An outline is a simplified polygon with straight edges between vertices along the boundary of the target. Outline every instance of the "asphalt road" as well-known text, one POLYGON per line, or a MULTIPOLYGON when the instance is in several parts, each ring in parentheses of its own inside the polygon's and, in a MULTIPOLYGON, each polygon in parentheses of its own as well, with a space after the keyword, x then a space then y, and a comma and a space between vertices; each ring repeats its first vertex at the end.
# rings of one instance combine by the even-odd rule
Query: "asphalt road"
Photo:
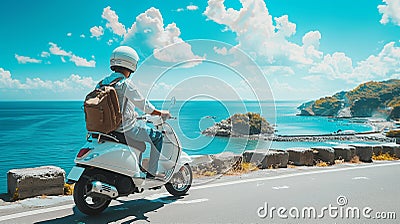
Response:
POLYGON ((103 214, 93 217, 85 216, 76 209, 70 199, 53 205, 40 208, 25 206, 0 206, 0 223, 149 223, 297 223, 400 223, 400 162, 385 162, 381 163, 354 165, 350 164, 325 168, 309 168, 264 170, 241 176, 225 176, 209 183, 195 186, 190 190, 188 195, 180 198, 169 196, 165 190, 149 191, 144 194, 133 195, 114 202, 103 214))

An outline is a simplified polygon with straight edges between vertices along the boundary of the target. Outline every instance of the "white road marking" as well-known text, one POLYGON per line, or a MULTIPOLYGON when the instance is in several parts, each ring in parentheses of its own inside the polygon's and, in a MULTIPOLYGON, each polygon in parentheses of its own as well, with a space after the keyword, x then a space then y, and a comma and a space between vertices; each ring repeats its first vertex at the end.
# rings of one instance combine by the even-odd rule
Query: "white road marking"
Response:
POLYGON ((287 189, 290 187, 285 185, 283 186, 272 187, 272 189, 277 190, 283 189, 287 189))
POLYGON ((172 203, 173 204, 188 204, 199 203, 208 201, 210 199, 203 198, 201 199, 190 200, 184 201, 178 200, 172 203))
POLYGON ((67 209, 71 209, 76 205, 72 204, 67 204, 69 205, 66 205, 54 207, 49 208, 41 209, 30 211, 19 213, 8 215, 0 217, 0 221, 3 221, 18 218, 34 215, 46 213, 63 210, 67 209))
MULTIPOLYGON (((343 168, 332 169, 326 170, 321 170, 306 172, 297 173, 282 175, 271 177, 265 177, 250 179, 246 179, 234 181, 220 183, 210 184, 199 186, 194 186, 189 190, 197 190, 224 186, 235 185, 245 183, 253 182, 257 182, 269 180, 280 179, 299 176, 309 175, 323 173, 327 173, 345 171, 349 170, 364 169, 378 167, 393 166, 400 165, 400 163, 397 162, 393 163, 389 163, 373 165, 360 166, 343 168)), ((18 218, 34 215, 57 211, 71 209, 76 205, 70 204, 66 205, 48 208, 40 209, 19 213, 4 216, 0 217, 0 221, 3 221, 18 218)))
POLYGON ((359 180, 363 179, 367 180, 370 178, 362 176, 360 177, 353 177, 352 180, 359 180))

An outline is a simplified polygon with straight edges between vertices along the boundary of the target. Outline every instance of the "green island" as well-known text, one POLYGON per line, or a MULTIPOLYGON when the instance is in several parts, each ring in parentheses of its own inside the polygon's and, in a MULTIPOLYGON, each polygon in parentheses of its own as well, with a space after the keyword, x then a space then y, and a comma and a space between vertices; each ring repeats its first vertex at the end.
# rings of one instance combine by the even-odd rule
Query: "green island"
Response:
POLYGON ((350 118, 351 117, 371 117, 377 115, 377 116, 395 120, 400 118, 400 80, 396 79, 389 80, 380 82, 372 81, 361 84, 352 90, 339 92, 331 96, 322 97, 322 98, 304 103, 298 107, 301 116, 321 116, 344 117, 350 118))

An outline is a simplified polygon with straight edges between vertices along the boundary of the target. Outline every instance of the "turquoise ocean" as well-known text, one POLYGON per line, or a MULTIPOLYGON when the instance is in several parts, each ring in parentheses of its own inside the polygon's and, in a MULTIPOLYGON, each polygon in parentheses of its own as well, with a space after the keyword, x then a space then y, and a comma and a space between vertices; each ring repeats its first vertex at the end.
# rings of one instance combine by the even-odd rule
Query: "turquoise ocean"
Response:
MULTIPOLYGON (((85 143, 86 132, 82 102, 76 101, 44 102, 31 101, 27 102, 0 102, 0 193, 5 193, 7 189, 7 171, 11 169, 52 165, 59 166, 68 172, 74 164, 74 158, 81 146, 85 143)), ((303 142, 266 142, 248 141, 244 139, 230 139, 219 137, 210 137, 201 135, 201 131, 218 121, 226 118, 235 113, 254 112, 260 112, 269 121, 276 124, 277 134, 286 135, 311 134, 326 134, 341 130, 369 131, 373 129, 363 122, 346 119, 335 119, 324 117, 310 117, 296 116, 297 111, 296 107, 303 102, 297 101, 258 102, 252 101, 239 102, 235 101, 197 101, 177 102, 171 109, 168 102, 154 101, 156 107, 171 110, 172 115, 177 116, 176 120, 168 121, 175 129, 185 151, 190 155, 214 154, 226 151, 240 153, 244 150, 259 148, 279 148, 284 149, 289 147, 340 144, 340 142, 327 142, 323 143, 303 142)))

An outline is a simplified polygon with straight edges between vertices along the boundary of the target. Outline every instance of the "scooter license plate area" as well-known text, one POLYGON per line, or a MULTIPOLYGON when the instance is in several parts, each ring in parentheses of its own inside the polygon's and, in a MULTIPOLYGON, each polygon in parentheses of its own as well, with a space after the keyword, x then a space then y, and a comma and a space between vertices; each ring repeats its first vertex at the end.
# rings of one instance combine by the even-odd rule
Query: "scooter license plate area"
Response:
POLYGON ((85 168, 74 166, 69 173, 67 177, 67 181, 68 180, 78 181, 81 176, 83 173, 85 169, 85 168))

